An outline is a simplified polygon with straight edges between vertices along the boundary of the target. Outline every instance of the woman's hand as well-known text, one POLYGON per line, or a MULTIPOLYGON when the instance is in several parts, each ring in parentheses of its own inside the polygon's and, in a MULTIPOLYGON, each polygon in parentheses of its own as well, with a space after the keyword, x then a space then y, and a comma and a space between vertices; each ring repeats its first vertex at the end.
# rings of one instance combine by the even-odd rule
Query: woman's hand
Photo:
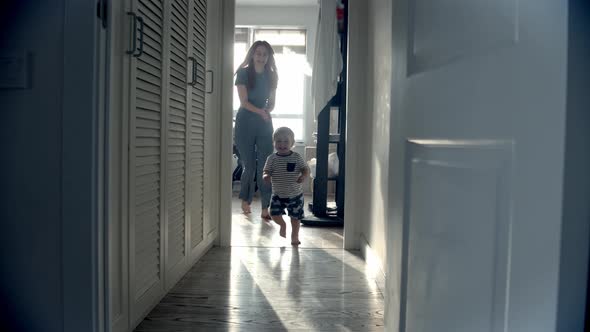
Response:
POLYGON ((240 101, 240 107, 244 108, 249 111, 257 114, 262 117, 266 121, 271 121, 271 116, 270 118, 269 110, 256 107, 248 101, 248 94, 247 89, 245 85, 237 85, 237 88, 240 101))
POLYGON ((266 121, 271 121, 271 117, 269 112, 265 109, 259 109, 261 110, 257 113, 266 121))

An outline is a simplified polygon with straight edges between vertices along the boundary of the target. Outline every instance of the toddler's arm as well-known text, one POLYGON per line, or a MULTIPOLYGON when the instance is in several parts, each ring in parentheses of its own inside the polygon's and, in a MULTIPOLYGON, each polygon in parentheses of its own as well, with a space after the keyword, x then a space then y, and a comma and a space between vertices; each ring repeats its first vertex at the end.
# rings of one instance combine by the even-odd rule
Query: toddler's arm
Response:
POLYGON ((263 170, 263 174, 262 179, 263 181, 270 184, 271 182, 272 167, 273 162, 271 161, 273 160, 272 153, 267 159, 264 166, 263 170))
POLYGON ((265 182, 270 184, 271 182, 271 175, 269 171, 265 170, 263 173, 263 174, 262 178, 265 182))
POLYGON ((310 170, 308 166, 303 166, 305 167, 301 168, 301 175, 297 180, 298 183, 302 183, 305 179, 308 175, 309 177, 310 170))

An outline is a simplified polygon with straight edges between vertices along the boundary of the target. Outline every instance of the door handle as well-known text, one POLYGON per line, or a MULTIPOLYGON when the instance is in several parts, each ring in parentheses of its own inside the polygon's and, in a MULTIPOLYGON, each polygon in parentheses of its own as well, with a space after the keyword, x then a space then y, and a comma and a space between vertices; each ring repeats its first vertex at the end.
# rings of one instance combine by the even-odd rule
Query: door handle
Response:
POLYGON ((132 28, 132 37, 131 49, 125 52, 135 57, 139 57, 143 54, 144 38, 144 22, 143 18, 138 16, 133 12, 127 12, 128 15, 132 17, 133 21, 132 28), (139 49, 137 46, 137 39, 138 21, 139 23, 139 33, 140 31, 139 40, 139 49))
POLYGON ((133 21, 132 22, 132 29, 131 46, 131 50, 126 51, 127 54, 131 54, 131 55, 135 53, 137 49, 137 15, 133 12, 127 12, 127 15, 131 16, 133 21))
POLYGON ((191 81, 187 83, 193 87, 196 85, 197 81, 197 59, 194 57, 190 56, 188 59, 192 64, 191 81))
POLYGON ((211 94, 213 93, 214 89, 214 74, 213 70, 207 70, 206 73, 210 73, 211 75, 211 81, 210 90, 206 91, 206 93, 211 94))
POLYGON ((132 56, 136 57, 140 57, 143 53, 144 41, 144 21, 142 17, 137 17, 138 22, 140 23, 139 28, 140 33, 139 42, 139 46, 138 53, 137 53, 132 56))

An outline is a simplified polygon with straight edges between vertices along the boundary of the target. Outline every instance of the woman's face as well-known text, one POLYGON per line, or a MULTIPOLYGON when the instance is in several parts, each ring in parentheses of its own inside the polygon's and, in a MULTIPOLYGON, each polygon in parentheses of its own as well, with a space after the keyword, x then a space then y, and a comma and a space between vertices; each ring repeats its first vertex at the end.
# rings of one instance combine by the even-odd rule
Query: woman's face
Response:
POLYGON ((253 57, 253 62, 254 60, 255 65, 261 66, 265 66, 268 60, 269 56, 267 48, 263 45, 259 45, 255 50, 253 57))

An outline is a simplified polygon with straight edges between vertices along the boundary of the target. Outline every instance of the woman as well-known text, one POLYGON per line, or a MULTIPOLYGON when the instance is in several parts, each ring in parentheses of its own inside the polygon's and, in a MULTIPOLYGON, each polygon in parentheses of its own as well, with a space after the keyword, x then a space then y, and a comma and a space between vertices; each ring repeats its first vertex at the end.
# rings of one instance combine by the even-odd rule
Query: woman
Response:
POLYGON ((250 48, 245 59, 236 72, 236 84, 240 102, 240 107, 236 117, 235 130, 235 140, 243 165, 243 172, 241 176, 241 189, 239 197, 242 201, 242 209, 244 213, 251 213, 250 207, 255 190, 255 177, 261 194, 262 218, 269 220, 271 219, 268 209, 270 202, 271 190, 270 186, 262 180, 263 168, 267 158, 273 151, 273 144, 272 140, 273 128, 270 113, 274 107, 278 77, 274 57, 274 52, 270 44, 265 41, 256 41, 250 48))

